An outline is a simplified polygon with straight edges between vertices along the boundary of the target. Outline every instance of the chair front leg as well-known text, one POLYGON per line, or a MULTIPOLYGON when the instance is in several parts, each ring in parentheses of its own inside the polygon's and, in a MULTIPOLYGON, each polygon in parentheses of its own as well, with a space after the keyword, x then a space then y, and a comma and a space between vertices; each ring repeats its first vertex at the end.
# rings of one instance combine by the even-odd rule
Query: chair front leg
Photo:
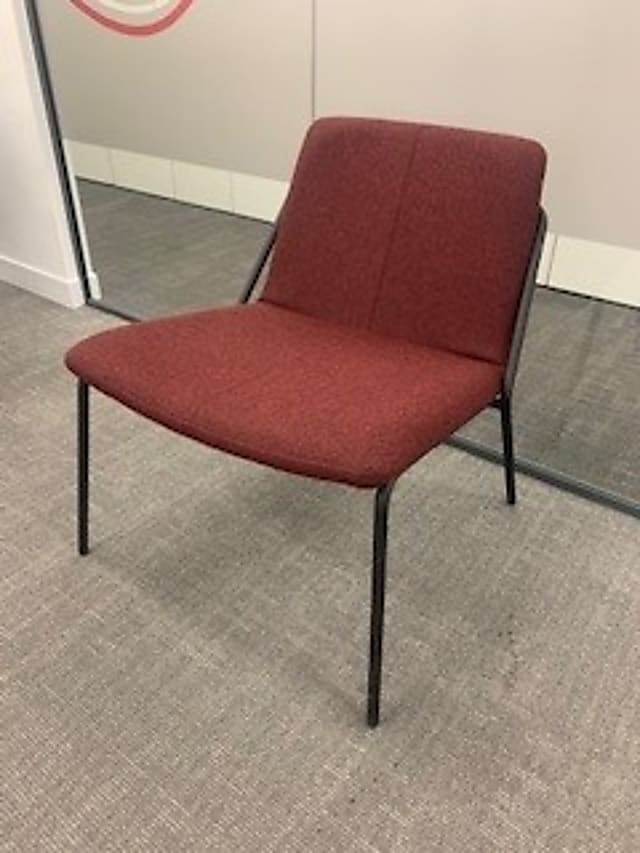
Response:
POLYGON ((79 554, 83 556, 89 553, 88 529, 89 525, 88 513, 89 509, 89 385, 82 380, 78 380, 77 393, 77 545, 79 554))
POLYGON ((513 506, 516 502, 515 469, 515 465, 513 443, 513 434, 511 400, 511 393, 503 390, 500 399, 500 404, 501 422, 503 445, 505 479, 507 503, 513 506))
POLYGON ((388 515, 389 504, 394 482, 378 487, 375 494, 371 602, 370 625, 370 649, 368 683, 367 723, 371 728, 377 726, 379 719, 381 684, 385 586, 386 578, 386 562, 388 515))

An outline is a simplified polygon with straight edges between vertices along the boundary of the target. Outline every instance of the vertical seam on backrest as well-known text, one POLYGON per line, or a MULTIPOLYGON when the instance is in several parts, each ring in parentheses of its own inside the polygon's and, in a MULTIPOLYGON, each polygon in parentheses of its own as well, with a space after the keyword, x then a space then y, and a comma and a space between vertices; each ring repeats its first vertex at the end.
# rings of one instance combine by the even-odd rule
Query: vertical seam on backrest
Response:
POLYGON ((372 303, 366 328, 370 330, 374 319, 389 261, 399 225, 402 208, 412 170, 416 157, 421 128, 417 126, 412 149, 409 158, 406 171, 402 181, 402 185, 397 208, 389 237, 388 246, 383 261, 375 294, 372 303))

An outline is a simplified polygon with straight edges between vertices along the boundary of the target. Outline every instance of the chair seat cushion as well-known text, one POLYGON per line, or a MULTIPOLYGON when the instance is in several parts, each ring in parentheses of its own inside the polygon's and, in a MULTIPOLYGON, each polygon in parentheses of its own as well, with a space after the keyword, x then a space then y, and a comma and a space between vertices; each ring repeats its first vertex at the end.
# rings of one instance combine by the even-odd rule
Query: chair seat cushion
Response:
POLYGON ((364 487, 376 487, 392 479, 490 403, 499 391, 503 368, 495 364, 320 320, 285 308, 259 303, 205 311, 115 328, 82 341, 67 353, 67 366, 83 380, 142 415, 212 447, 294 473, 364 487))

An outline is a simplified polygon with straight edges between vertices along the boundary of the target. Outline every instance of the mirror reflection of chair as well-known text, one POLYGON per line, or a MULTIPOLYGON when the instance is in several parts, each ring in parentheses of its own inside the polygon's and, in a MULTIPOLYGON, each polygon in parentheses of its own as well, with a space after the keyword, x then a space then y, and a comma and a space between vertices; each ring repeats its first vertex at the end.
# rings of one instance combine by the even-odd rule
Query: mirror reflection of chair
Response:
POLYGON ((299 475, 375 490, 367 722, 374 727, 379 721, 388 511, 394 483, 406 469, 489 405, 501 410, 507 502, 516 501, 511 413, 511 396, 546 224, 539 202, 546 155, 536 142, 498 134, 382 120, 338 118, 315 121, 303 145, 285 206, 239 305, 124 326, 91 337, 69 350, 66 364, 78 376, 78 546, 81 554, 88 554, 89 464, 89 387, 93 387, 152 420, 211 447, 299 475), (260 298, 250 301, 270 258, 260 298))

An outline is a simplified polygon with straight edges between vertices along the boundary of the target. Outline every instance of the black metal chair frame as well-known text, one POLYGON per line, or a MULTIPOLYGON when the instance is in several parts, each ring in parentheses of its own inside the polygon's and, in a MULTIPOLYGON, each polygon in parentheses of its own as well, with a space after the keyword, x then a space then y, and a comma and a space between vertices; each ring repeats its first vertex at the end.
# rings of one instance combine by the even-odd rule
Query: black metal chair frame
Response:
MULTIPOLYGON (((378 486, 375 492, 373 531, 373 553, 371 583, 370 638, 367 701, 367 722, 370 727, 376 727, 379 721, 382 672, 382 662, 388 521, 390 501, 396 480, 378 486)), ((541 207, 536 231, 523 284, 513 332, 511 346, 500 395, 489 405, 500 410, 506 493, 507 504, 516 504, 515 469, 512 416, 512 394, 536 281, 536 275, 547 226, 546 212, 541 207)), ((77 464, 77 542, 79 554, 83 556, 89 554, 89 384, 78 379, 77 414, 78 455, 77 464)), ((276 242, 278 229, 277 221, 252 270, 239 303, 248 303, 262 275, 276 242)))

